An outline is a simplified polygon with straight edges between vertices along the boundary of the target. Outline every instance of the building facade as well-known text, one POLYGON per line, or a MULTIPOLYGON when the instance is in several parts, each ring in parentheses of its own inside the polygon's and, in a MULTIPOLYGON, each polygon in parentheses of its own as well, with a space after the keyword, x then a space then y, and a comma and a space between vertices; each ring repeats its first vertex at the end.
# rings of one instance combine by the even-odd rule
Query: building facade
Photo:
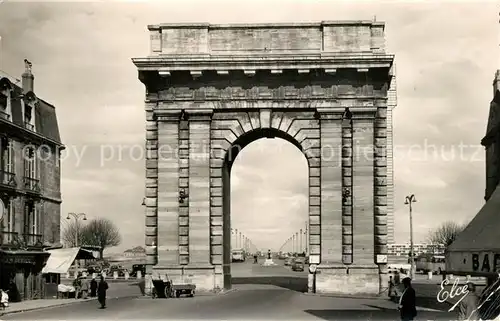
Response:
POLYGON ((255 140, 263 138, 280 138, 288 141, 301 150, 308 162, 309 184, 308 243, 309 263, 317 265, 315 292, 380 294, 387 286, 387 241, 392 238, 392 136, 392 110, 395 105, 394 56, 385 51, 384 23, 371 21, 334 21, 330 22, 295 24, 220 25, 200 24, 166 24, 149 26, 151 45, 149 57, 132 59, 139 71, 139 78, 146 88, 146 193, 145 197, 147 273, 157 278, 168 274, 173 281, 186 275, 201 289, 231 288, 231 246, 230 173, 233 162, 240 150, 255 140))
POLYGON ((31 71, 31 63, 25 60, 26 70, 22 76, 22 85, 18 85, 7 77, 0 77, 0 206, 4 208, 0 232, 0 261, 1 285, 3 289, 11 289, 10 296, 19 300, 43 297, 43 286, 41 270, 49 254, 42 250, 60 245, 60 206, 61 202, 60 181, 60 152, 63 147, 61 143, 55 109, 53 106, 36 96, 34 88, 34 77, 31 71), (17 295, 13 294, 12 286, 15 285, 17 295))
POLYGON ((146 256, 146 251, 143 247, 139 246, 138 246, 131 249, 124 251, 123 256, 129 258, 145 258, 146 256))
POLYGON ((486 170, 485 203, 479 211, 463 231, 447 249, 446 258, 446 271, 458 275, 470 275, 496 278, 500 272, 500 245, 498 235, 500 227, 500 220, 498 220, 498 213, 500 206, 500 70, 496 70, 493 82, 493 98, 490 104, 486 133, 481 142, 486 151, 486 170))
MULTIPOLYGON (((445 250, 445 246, 441 244, 427 244, 423 243, 421 244, 414 244, 413 250, 416 256, 426 253, 429 254, 444 255, 445 250)), ((403 244, 388 244, 388 254, 395 256, 403 256, 408 257, 410 252, 411 247, 409 243, 403 244)))

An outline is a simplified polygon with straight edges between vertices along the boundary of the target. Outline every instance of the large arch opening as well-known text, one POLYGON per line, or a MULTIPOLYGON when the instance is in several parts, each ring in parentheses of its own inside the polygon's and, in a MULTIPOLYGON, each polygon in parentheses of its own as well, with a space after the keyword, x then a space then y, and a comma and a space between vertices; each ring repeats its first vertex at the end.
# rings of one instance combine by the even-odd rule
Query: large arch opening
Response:
POLYGON ((308 244, 306 227, 308 222, 309 190, 309 165, 299 142, 285 132, 271 128, 260 128, 245 133, 236 140, 226 154, 222 171, 222 184, 223 192, 222 203, 224 225, 223 238, 224 288, 231 288, 233 284, 269 284, 303 292, 307 290, 307 266, 301 271, 292 271, 291 266, 285 266, 285 260, 275 254, 280 253, 306 252, 308 244), (233 262, 233 250, 244 250, 247 256, 244 262, 233 262), (273 260, 277 266, 263 266, 269 248, 274 255, 273 260), (258 262, 254 263, 253 255, 259 253, 258 262), (295 240, 291 240, 291 235, 295 235, 295 240))

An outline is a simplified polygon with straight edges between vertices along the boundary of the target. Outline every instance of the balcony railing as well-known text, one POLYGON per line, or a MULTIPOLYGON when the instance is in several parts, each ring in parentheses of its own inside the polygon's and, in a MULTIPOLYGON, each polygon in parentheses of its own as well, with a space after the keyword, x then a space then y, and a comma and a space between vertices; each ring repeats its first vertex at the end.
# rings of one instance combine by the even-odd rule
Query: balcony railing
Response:
POLYGON ((24 242, 29 246, 42 245, 43 239, 42 241, 43 236, 39 234, 23 234, 24 242))
POLYGON ((0 234, 1 235, 0 240, 1 244, 0 245, 8 245, 13 244, 13 242, 17 239, 18 235, 18 233, 17 232, 1 231, 0 234))
POLYGON ((36 179, 28 177, 24 177, 24 188, 29 191, 37 193, 41 192, 40 191, 40 184, 38 179, 36 179))
POLYGON ((0 170, 0 184, 3 185, 14 187, 18 186, 17 185, 15 174, 13 173, 2 170, 0 170))
POLYGON ((28 122, 25 122, 25 128, 29 130, 34 131, 34 125, 28 122))
POLYGON ((0 118, 7 120, 10 120, 10 115, 7 113, 1 110, 0 111, 0 118))

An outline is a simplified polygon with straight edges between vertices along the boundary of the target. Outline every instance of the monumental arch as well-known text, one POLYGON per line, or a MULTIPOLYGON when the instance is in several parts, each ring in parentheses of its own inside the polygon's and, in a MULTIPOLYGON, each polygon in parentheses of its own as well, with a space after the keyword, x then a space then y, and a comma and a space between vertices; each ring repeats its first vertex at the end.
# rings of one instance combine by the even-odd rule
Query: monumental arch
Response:
POLYGON ((156 278, 182 279, 195 283, 199 289, 231 288, 230 243, 230 169, 238 150, 257 139, 279 137, 293 143, 307 157, 309 172, 309 235, 310 262, 317 264, 316 292, 379 293, 386 285, 387 242, 392 233, 392 108, 395 104, 395 84, 393 72, 393 55, 385 53, 384 23, 368 21, 336 21, 304 24, 259 24, 221 25, 199 24, 165 24, 149 26, 151 47, 149 57, 132 59, 139 72, 139 78, 146 88, 146 179, 145 212, 147 262, 147 273, 156 278))

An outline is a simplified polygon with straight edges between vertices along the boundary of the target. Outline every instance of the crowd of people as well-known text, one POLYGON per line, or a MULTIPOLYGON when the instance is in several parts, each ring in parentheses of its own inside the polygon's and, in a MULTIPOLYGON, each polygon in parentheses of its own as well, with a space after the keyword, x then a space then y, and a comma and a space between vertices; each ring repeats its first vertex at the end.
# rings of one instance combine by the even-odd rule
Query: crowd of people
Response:
POLYGON ((91 299, 97 296, 98 301, 101 305, 101 309, 106 307, 106 293, 109 287, 103 276, 101 275, 99 283, 93 276, 90 282, 88 280, 86 276, 78 275, 73 282, 73 286, 75 289, 75 299, 81 298, 86 300, 90 294, 91 299))

